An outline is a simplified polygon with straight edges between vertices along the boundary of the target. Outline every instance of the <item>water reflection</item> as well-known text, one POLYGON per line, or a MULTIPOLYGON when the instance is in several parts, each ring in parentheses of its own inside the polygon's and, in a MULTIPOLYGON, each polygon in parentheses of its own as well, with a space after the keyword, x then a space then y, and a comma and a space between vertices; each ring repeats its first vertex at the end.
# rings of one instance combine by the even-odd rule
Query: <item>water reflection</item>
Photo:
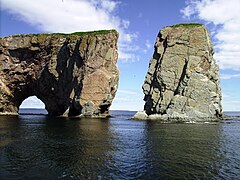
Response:
POLYGON ((7 116, 3 116, 1 117, 0 118, 0 147, 3 147, 11 143, 12 142, 16 141, 16 140, 18 136, 15 134, 13 134, 10 132, 17 131, 19 126, 19 122, 16 118, 15 116, 11 116, 5 117, 7 116))
POLYGON ((236 121, 230 123, 208 124, 159 124, 158 122, 136 121, 128 120, 132 115, 120 113, 109 119, 76 119, 54 118, 44 116, 22 115, 18 117, 0 117, 0 133, 1 137, 0 156, 0 179, 54 179, 58 178, 63 179, 146 179, 178 178, 197 179, 209 178, 218 179, 235 178, 240 176, 239 166, 240 168, 240 123, 236 121))
POLYGON ((146 130, 147 122, 145 121, 125 121, 112 120, 110 123, 110 130, 113 137, 112 142, 113 148, 114 146, 114 151, 112 151, 112 165, 111 167, 114 171, 115 177, 122 179, 126 178, 129 179, 134 179, 139 178, 143 175, 147 168, 148 164, 146 160, 147 152, 146 148, 147 142, 146 130))
POLYGON ((146 177, 172 178, 176 177, 177 173, 179 177, 188 179, 205 178, 209 178, 216 177, 218 172, 216 164, 218 164, 217 150, 219 147, 219 135, 221 132, 220 124, 212 125, 198 124, 200 125, 184 124, 156 124, 152 123, 154 124, 149 124, 148 139, 149 144, 148 145, 149 159, 151 159, 151 168, 147 174, 146 177))

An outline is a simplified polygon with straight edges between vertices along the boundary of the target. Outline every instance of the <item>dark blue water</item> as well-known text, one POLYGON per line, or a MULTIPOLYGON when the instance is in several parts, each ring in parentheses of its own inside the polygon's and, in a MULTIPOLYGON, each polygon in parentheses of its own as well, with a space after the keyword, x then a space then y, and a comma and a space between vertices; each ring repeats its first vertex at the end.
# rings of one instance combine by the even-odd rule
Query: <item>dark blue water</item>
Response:
MULTIPOLYGON (((19 115, 18 117, 10 116, 0 116, 0 179, 184 179, 240 179, 240 117, 231 118, 221 123, 185 124, 162 124, 156 121, 140 121, 128 120, 136 112, 118 111, 111 111, 113 117, 108 119, 78 119, 54 118, 43 115, 33 115, 29 114, 32 110, 25 111, 26 114, 19 115)), ((236 116, 240 116, 240 113, 236 112, 228 115, 236 116)), ((37 109, 34 113, 40 114, 45 113, 37 109)))

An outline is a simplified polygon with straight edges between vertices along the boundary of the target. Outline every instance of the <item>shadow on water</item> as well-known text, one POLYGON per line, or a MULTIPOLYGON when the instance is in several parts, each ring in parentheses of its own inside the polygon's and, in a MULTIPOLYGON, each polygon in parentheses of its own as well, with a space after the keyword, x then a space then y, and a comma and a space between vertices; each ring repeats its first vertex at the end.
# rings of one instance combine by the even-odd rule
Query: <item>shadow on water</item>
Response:
POLYGON ((1 137, 0 150, 0 179, 84 179, 88 178, 101 179, 146 179, 167 178, 171 179, 175 178, 200 179, 204 178, 223 179, 235 178, 240 176, 240 124, 238 120, 232 123, 204 124, 161 124, 157 122, 138 121, 128 120, 134 113, 126 112, 114 112, 114 117, 109 119, 76 119, 56 118, 40 115, 0 116, 0 133, 1 137))
POLYGON ((97 172, 104 172, 104 164, 108 159, 106 156, 111 149, 110 144, 106 140, 110 137, 107 132, 107 121, 94 119, 90 120, 73 120, 62 118, 55 118, 46 116, 28 115, 23 115, 18 117, 5 117, 5 119, 1 119, 1 132, 4 128, 5 139, 6 143, 1 146, 1 176, 15 179, 30 178, 50 178, 58 178, 69 177, 73 178, 86 177, 97 177, 99 173, 97 172))

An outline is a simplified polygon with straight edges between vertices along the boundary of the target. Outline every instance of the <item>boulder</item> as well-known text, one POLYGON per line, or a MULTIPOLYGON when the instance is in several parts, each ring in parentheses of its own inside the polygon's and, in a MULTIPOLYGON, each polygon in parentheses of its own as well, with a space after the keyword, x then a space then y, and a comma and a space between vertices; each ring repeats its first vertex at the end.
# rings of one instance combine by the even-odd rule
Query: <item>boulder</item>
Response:
POLYGON ((148 116, 145 111, 138 111, 132 118, 132 119, 137 120, 147 120, 148 118, 148 116))

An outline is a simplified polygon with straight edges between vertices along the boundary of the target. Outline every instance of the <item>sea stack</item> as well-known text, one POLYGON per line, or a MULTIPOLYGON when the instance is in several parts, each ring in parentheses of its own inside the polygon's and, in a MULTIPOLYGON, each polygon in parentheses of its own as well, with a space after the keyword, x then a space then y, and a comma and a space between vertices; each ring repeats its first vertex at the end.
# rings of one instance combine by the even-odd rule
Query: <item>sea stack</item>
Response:
POLYGON ((160 30, 155 43, 153 56, 149 64, 149 68, 142 88, 145 95, 144 100, 145 101, 144 112, 137 113, 134 117, 136 120, 140 116, 146 119, 159 119, 165 121, 215 121, 222 118, 221 91, 219 84, 219 68, 213 56, 214 52, 209 33, 207 29, 204 25, 195 23, 185 23, 166 27, 160 30))
POLYGON ((102 30, 104 31, 85 32, 81 32, 70 34, 46 34, 24 35, 17 35, 6 37, 0 39, 0 114, 17 114, 22 101, 31 96, 35 95, 44 103, 49 115, 60 116, 80 116, 103 117, 108 116, 108 111, 117 90, 119 77, 119 72, 116 65, 118 56, 117 47, 118 33, 114 30, 102 30))

